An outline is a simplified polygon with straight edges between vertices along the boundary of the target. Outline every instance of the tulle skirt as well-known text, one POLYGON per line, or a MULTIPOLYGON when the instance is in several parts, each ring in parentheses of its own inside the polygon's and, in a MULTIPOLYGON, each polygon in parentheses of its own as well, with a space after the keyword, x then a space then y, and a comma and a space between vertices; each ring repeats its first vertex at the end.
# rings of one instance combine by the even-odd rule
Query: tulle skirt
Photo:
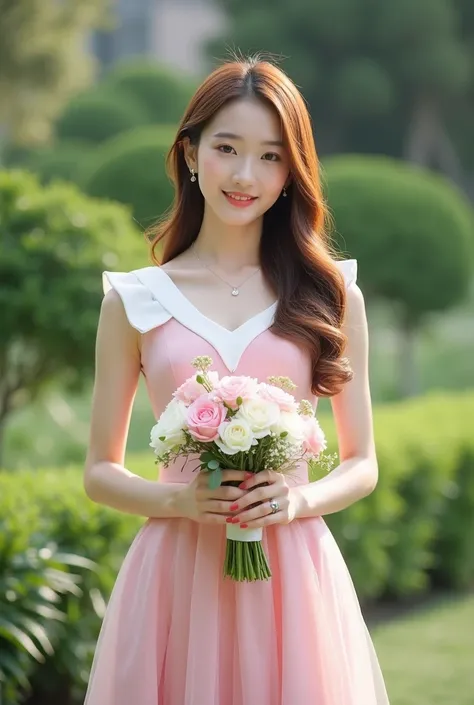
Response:
POLYGON ((378 661, 364 621, 350 575, 335 540, 322 518, 310 518, 265 528, 263 541, 273 576, 268 582, 236 583, 222 577, 225 548, 225 527, 200 524, 186 519, 149 519, 138 533, 124 561, 111 596, 96 649, 85 705, 388 705, 388 700, 378 661))

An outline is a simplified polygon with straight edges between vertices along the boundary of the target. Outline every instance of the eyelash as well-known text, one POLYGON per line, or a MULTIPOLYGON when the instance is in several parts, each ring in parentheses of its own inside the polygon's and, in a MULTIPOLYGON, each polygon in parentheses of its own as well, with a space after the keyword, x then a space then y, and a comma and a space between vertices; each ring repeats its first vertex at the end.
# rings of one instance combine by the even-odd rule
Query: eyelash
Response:
MULTIPOLYGON (((222 144, 224 145, 220 145, 216 148, 224 154, 230 154, 230 152, 224 151, 223 152, 224 148, 230 148, 230 149, 235 151, 233 147, 232 146, 227 144, 222 144)), ((269 152, 264 155, 265 156, 269 155, 276 158, 267 160, 268 161, 272 161, 274 162, 281 161, 281 158, 279 154, 269 152)))

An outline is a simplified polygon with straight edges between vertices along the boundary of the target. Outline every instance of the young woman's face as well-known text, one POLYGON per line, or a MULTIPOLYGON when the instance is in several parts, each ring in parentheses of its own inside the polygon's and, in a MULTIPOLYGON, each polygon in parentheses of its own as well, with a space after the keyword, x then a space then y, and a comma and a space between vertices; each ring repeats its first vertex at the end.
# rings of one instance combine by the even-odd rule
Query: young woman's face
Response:
POLYGON ((229 225, 246 225, 261 217, 281 195, 289 174, 289 157, 283 145, 283 137, 279 118, 273 110, 257 99, 239 99, 225 106, 206 127, 202 134, 197 153, 196 166, 200 187, 206 202, 206 206, 211 208, 220 220, 229 225))

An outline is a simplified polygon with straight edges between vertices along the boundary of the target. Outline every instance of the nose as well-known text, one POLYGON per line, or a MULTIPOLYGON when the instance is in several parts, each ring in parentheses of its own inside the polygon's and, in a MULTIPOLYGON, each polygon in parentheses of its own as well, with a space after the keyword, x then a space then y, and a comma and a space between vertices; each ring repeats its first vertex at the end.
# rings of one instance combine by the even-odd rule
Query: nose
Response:
POLYGON ((254 184, 255 180, 255 171, 252 158, 250 156, 245 158, 240 159, 235 170, 233 179, 234 183, 243 186, 250 186, 254 184))

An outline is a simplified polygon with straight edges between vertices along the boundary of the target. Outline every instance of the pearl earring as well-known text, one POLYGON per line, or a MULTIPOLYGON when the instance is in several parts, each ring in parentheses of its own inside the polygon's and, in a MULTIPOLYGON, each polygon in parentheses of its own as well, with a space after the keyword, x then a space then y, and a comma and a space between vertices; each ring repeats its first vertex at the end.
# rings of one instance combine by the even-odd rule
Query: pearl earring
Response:
POLYGON ((194 169, 190 169, 191 175, 190 181, 194 183, 197 179, 196 178, 195 171, 194 169))
POLYGON ((283 191, 282 193, 283 197, 287 197, 288 193, 287 195, 286 186, 285 188, 284 186, 283 191))

